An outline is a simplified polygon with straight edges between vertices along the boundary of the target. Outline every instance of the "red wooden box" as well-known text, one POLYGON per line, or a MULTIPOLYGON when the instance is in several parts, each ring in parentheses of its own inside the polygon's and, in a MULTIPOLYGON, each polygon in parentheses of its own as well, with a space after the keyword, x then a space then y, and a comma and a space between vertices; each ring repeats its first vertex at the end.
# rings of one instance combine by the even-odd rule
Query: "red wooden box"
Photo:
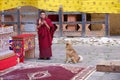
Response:
POLYGON ((29 58, 34 58, 35 56, 35 35, 33 34, 20 34, 22 35, 14 36, 12 37, 13 41, 13 49, 15 53, 16 53, 20 60, 20 62, 24 62, 24 57, 29 58))
POLYGON ((15 54, 14 56, 1 60, 0 61, 0 70, 3 70, 16 65, 18 63, 17 60, 17 56, 15 54))

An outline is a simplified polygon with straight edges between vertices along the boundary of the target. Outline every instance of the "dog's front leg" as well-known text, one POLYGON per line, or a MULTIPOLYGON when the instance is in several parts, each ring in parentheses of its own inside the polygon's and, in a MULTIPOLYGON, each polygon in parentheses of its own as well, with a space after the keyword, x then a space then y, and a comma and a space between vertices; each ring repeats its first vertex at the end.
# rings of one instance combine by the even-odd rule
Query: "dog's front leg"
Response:
POLYGON ((65 63, 68 63, 69 61, 69 56, 70 55, 66 54, 66 58, 65 63))
POLYGON ((73 63, 77 63, 76 59, 73 57, 72 56, 72 61, 73 63))

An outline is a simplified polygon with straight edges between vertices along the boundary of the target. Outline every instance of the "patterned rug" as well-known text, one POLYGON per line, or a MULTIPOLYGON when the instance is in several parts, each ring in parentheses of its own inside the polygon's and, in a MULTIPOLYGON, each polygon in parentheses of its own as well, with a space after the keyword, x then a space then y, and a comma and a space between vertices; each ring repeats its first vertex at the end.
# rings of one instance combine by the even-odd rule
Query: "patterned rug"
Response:
POLYGON ((52 64, 48 63, 50 64, 42 63, 21 63, 16 66, 0 72, 0 80, 84 80, 90 76, 95 70, 95 68, 93 67, 83 67, 71 65, 63 64, 52 64))

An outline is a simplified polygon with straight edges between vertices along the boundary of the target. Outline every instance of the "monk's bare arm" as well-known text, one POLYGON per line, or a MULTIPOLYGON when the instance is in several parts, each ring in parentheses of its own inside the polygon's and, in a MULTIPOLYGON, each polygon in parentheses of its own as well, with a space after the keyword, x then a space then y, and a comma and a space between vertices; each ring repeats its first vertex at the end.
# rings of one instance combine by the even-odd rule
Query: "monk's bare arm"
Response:
POLYGON ((42 19, 39 19, 37 27, 37 29, 40 28, 43 23, 41 20, 42 19))
POLYGON ((45 20, 44 23, 49 30, 50 28, 50 27, 45 20))

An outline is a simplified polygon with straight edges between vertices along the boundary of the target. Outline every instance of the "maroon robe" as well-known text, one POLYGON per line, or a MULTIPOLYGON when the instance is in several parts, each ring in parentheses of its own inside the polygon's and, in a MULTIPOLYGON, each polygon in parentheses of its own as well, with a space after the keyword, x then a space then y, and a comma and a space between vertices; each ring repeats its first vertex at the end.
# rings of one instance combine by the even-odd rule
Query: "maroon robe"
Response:
POLYGON ((42 27, 38 28, 38 35, 39 45, 39 49, 40 53, 39 54, 39 58, 50 58, 52 55, 52 49, 51 48, 53 36, 55 29, 53 28, 55 28, 50 19, 46 18, 45 20, 48 25, 49 25, 50 29, 48 28, 46 28, 48 27, 44 24, 40 26, 42 27))

